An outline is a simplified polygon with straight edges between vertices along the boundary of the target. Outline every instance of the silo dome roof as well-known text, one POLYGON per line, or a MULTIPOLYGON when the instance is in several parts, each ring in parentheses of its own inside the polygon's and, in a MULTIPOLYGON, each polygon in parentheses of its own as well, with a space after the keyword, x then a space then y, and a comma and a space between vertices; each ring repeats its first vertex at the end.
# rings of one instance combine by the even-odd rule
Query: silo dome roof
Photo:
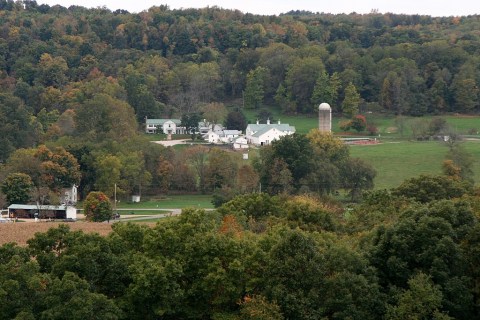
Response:
POLYGON ((319 106, 319 110, 331 110, 331 108, 329 104, 327 103, 321 103, 319 106))

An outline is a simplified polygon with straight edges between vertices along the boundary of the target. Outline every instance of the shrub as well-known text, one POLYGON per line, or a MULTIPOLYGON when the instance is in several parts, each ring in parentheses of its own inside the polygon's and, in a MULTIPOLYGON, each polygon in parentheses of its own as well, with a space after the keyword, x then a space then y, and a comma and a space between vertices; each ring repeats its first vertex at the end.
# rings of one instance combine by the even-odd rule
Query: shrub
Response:
POLYGON ((378 134, 378 128, 376 126, 372 125, 368 125, 367 128, 368 133, 373 136, 378 134))
POLYGON ((365 116, 361 115, 355 115, 351 121, 351 128, 357 131, 358 132, 364 131, 367 126, 367 124, 365 116))

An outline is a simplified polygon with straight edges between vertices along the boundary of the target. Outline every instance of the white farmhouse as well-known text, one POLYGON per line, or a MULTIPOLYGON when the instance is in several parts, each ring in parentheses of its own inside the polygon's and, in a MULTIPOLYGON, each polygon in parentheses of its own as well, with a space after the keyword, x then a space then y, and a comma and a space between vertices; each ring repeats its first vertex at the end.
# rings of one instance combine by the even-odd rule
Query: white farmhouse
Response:
POLYGON ((220 143, 220 136, 219 132, 215 132, 212 130, 210 130, 203 136, 205 140, 206 140, 210 143, 211 143, 215 144, 220 143))
POLYGON ((246 138, 249 144, 260 146, 272 144, 272 141, 280 139, 281 137, 295 133, 295 127, 288 124, 281 124, 280 121, 276 124, 271 124, 269 119, 266 124, 259 124, 259 121, 255 124, 249 124, 246 129, 246 138))
POLYGON ((62 200, 63 200, 62 203, 69 206, 76 205, 78 200, 78 188, 76 185, 72 185, 72 187, 70 188, 65 188, 61 191, 63 191, 62 200))
POLYGON ((176 134, 185 134, 186 132, 185 127, 181 126, 181 119, 150 119, 146 118, 146 133, 153 133, 176 134))

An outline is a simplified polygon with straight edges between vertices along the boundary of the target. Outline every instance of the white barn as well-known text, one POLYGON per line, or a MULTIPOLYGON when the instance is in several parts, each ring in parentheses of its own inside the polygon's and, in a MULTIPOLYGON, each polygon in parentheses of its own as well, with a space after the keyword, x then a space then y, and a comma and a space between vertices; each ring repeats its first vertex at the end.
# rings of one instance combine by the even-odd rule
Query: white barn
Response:
POLYGON ((249 124, 246 129, 246 138, 249 144, 260 146, 272 144, 272 141, 277 140, 284 136, 294 134, 295 132, 295 127, 288 124, 281 124, 280 121, 275 124, 271 124, 268 119, 266 124, 259 124, 257 120, 257 124, 249 124))

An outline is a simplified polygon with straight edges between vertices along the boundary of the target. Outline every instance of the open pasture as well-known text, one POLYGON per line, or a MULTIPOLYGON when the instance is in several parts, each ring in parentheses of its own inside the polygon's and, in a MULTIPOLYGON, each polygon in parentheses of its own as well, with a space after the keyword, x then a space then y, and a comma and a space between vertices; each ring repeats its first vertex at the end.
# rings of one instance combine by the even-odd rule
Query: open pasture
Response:
MULTIPOLYGON (((368 124, 373 125, 378 128, 378 132, 383 138, 404 139, 409 139, 412 135, 412 127, 417 126, 419 122, 428 122, 435 117, 440 117, 445 119, 452 130, 461 134, 475 134, 480 131, 480 116, 460 115, 428 116, 419 117, 403 116, 399 117, 378 113, 364 113, 368 124)), ((258 113, 262 110, 266 110, 271 113, 274 121, 279 121, 295 126, 297 133, 307 134, 311 129, 318 128, 318 114, 314 113, 306 115, 305 114, 287 115, 282 114, 278 108, 268 107, 259 109, 246 109, 244 112, 249 123, 255 123, 258 113)), ((332 129, 335 134, 341 132, 339 126, 342 121, 346 121, 348 119, 336 114, 332 114, 332 129)))
MULTIPOLYGON (((350 151, 351 156, 360 158, 371 164, 377 170, 377 176, 375 179, 375 189, 392 188, 398 186, 406 179, 417 176, 421 174, 441 174, 441 167, 449 148, 444 143, 431 141, 424 142, 400 141, 398 142, 388 142, 375 145, 363 146, 351 146, 350 151)), ((467 151, 472 154, 475 160, 480 158, 480 141, 465 141, 463 144, 467 151)), ((474 164, 475 182, 480 183, 480 163, 476 160, 474 164)))

